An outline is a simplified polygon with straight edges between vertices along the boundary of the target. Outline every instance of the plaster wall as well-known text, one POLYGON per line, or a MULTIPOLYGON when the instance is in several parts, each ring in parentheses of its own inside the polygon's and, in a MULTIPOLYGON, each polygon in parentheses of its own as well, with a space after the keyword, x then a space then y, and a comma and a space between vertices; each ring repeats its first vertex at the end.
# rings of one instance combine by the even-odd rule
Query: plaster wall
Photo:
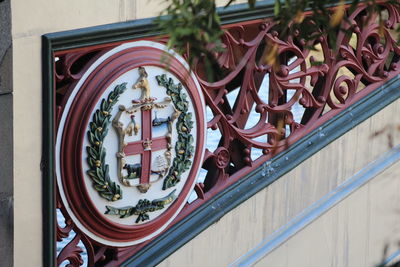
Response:
MULTIPOLYGON (((294 266, 298 267, 319 266, 377 266, 383 263, 390 256, 399 251, 400 231, 400 212, 399 207, 400 197, 399 193, 400 185, 399 175, 400 171, 400 163, 397 163, 364 186, 326 213, 261 260, 254 266, 280 266, 285 267, 294 266)), ((398 256, 395 262, 399 260, 398 256)))

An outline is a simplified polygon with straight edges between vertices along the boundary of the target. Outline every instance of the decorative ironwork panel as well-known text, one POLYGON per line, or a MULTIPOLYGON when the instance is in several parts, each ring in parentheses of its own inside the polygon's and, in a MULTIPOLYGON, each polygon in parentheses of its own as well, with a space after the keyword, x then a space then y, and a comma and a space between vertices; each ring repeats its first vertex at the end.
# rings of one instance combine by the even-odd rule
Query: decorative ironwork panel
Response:
POLYGON ((68 261, 73 266, 83 265, 82 246, 86 249, 88 266, 114 266, 124 261, 146 246, 151 246, 152 240, 210 201, 217 195, 305 136, 391 79, 399 74, 400 49, 395 40, 394 31, 400 21, 399 12, 392 4, 380 3, 384 23, 379 23, 378 14, 369 14, 365 6, 358 7, 342 25, 345 30, 338 32, 336 47, 332 46, 321 28, 318 40, 308 41, 301 39, 298 30, 283 39, 272 19, 258 19, 224 26, 225 30, 222 40, 226 50, 215 55, 222 71, 213 82, 207 81, 205 67, 200 58, 192 73, 188 72, 182 58, 169 54, 170 61, 160 61, 167 38, 161 39, 150 37, 144 40, 129 40, 58 51, 53 56, 55 67, 55 123, 58 130, 56 143, 57 209, 65 218, 65 226, 57 225, 57 242, 69 240, 57 257, 57 264, 68 261), (265 58, 275 48, 279 64, 267 65, 265 58), (206 133, 214 138, 215 144, 206 146, 204 139, 206 133), (320 51, 309 50, 312 45, 320 51))

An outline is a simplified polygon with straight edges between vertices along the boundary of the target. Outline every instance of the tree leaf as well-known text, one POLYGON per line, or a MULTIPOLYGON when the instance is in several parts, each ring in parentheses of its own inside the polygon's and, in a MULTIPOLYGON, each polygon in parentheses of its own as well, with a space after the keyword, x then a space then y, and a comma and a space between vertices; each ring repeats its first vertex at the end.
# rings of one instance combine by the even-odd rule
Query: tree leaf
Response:
POLYGON ((277 16, 280 14, 281 10, 281 5, 280 0, 275 0, 274 11, 274 15, 277 16))

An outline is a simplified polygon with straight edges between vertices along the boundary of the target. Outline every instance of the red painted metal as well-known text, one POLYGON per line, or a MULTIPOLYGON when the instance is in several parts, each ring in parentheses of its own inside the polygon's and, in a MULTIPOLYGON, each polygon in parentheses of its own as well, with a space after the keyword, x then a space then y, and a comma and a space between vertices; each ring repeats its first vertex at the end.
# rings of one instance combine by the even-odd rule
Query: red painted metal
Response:
MULTIPOLYGON (((124 152, 126 156, 133 155, 142 154, 144 151, 144 147, 143 142, 147 139, 142 140, 128 143, 124 150, 124 152)), ((165 137, 156 137, 150 140, 152 140, 152 146, 151 144, 152 151, 156 151, 164 149, 167 147, 167 138, 165 137)))
POLYGON ((151 110, 141 110, 142 118, 142 126, 143 124, 142 133, 142 140, 128 143, 124 150, 124 151, 127 156, 140 154, 141 156, 142 172, 141 170, 140 184, 149 184, 150 179, 151 163, 151 157, 152 151, 156 151, 166 149, 168 143, 166 137, 162 137, 152 138, 152 117, 151 110), (150 140, 152 142, 150 150, 146 150, 143 143, 150 140))
MULTIPOLYGON (((222 133, 218 146, 214 151, 206 150, 203 167, 208 172, 204 182, 195 186, 195 190, 199 198, 185 207, 171 225, 181 220, 225 188, 235 183, 273 157, 345 109, 381 86, 387 81, 400 73, 400 48, 396 43, 394 30, 400 23, 400 14, 396 7, 388 3, 380 3, 380 9, 385 13, 383 23, 379 23, 377 14, 368 14, 365 6, 358 7, 342 24, 349 34, 338 32, 336 49, 332 48, 323 32, 315 42, 300 39, 297 32, 282 39, 271 20, 260 20, 226 26, 222 40, 226 47, 225 51, 216 55, 224 75, 213 82, 206 81, 204 67, 200 60, 194 72, 200 82, 207 106, 212 113, 212 117, 206 125, 212 131, 218 130, 222 133), (278 46, 279 66, 275 67, 266 64, 263 56, 273 44, 278 46), (265 77, 269 78, 269 99, 261 99, 260 94, 260 86, 265 77), (316 61, 309 48, 310 44, 320 47, 321 64, 311 64, 316 61), (302 106, 305 110, 300 119, 295 119, 292 110, 297 105, 302 106), (239 92, 234 105, 230 104, 226 96, 237 88, 239 92), (253 127, 245 127, 250 116, 257 116, 258 121, 253 127), (257 148, 263 152, 257 159, 252 159, 251 156, 257 148), (294 91, 292 97, 288 97, 288 90, 294 91)), ((57 97, 60 113, 70 90, 90 63, 99 56, 115 46, 108 44, 80 50, 57 52, 60 59, 57 63, 57 97), (79 59, 83 63, 75 75, 71 68, 79 59)), ((109 267, 122 262, 151 241, 127 248, 115 248, 98 245, 78 230, 72 223, 66 228, 58 228, 58 236, 59 240, 65 237, 72 228, 77 232, 87 248, 90 263, 98 263, 109 267)), ((139 66, 126 66, 117 73, 107 73, 111 80, 128 68, 139 66)), ((82 103, 100 97, 95 94, 88 94, 82 103)), ((80 104, 73 109, 79 112, 79 106, 85 114, 84 105, 80 104)), ((83 120, 80 118, 70 124, 75 126, 83 120)), ((70 258, 76 254, 76 249, 70 249, 70 258)), ((94 82, 104 87, 104 81, 99 80, 94 82)), ((149 51, 135 51, 147 56, 149 51)), ((69 220, 61 204, 59 208, 69 220)), ((75 161, 80 173, 82 167, 75 161)), ((160 59, 152 55, 153 62, 160 59)), ((124 64, 121 60, 112 64, 124 64)), ((95 214, 86 215, 98 219, 95 214)), ((182 73, 177 66, 176 73, 182 73)), ((77 135, 73 140, 80 140, 77 135)), ((74 134, 72 128, 69 133, 74 134)))

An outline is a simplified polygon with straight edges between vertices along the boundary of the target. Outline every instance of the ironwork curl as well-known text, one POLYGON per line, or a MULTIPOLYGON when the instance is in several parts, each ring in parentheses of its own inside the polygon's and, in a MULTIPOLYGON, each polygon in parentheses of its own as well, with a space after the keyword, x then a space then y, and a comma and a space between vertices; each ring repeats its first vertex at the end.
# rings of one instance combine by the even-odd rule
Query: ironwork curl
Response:
MULTIPOLYGON (((226 50, 215 55, 222 71, 215 81, 207 81, 204 67, 201 58, 193 71, 200 83, 207 106, 213 114, 206 127, 212 131, 221 131, 221 136, 218 145, 213 151, 206 150, 203 168, 208 172, 204 180, 196 184, 195 188, 198 198, 186 206, 175 221, 179 220, 205 203, 215 195, 239 180, 252 171, 348 107, 375 90, 388 80, 399 74, 400 47, 396 41, 394 30, 400 23, 400 12, 394 5, 387 3, 379 3, 379 9, 386 14, 383 23, 379 23, 378 14, 369 14, 367 6, 360 6, 350 14, 342 23, 343 31, 338 31, 336 47, 331 47, 323 29, 316 33, 319 37, 312 41, 301 39, 299 31, 293 28, 287 29, 291 34, 283 38, 272 20, 248 22, 242 25, 227 25, 222 40, 226 50), (264 59, 271 49, 277 49, 278 64, 268 65, 264 59), (237 88, 239 91, 234 104, 229 103, 227 96, 237 88), (261 97, 261 90, 265 90, 263 82, 268 78, 268 100, 261 97), (304 107, 304 111, 300 116, 293 113, 293 109, 298 106, 304 107), (249 127, 247 123, 251 116, 257 116, 257 122, 249 127), (263 151, 257 158, 251 158, 256 150, 263 151), (310 49, 311 45, 317 47, 320 51, 316 53, 310 49)), ((65 238, 72 229, 77 233, 76 237, 59 257, 59 262, 69 258, 77 267, 81 262, 79 256, 80 251, 75 247, 80 238, 88 250, 89 265, 98 264, 117 264, 132 255, 147 243, 119 249, 99 245, 83 234, 71 223, 64 227, 57 227, 57 241, 65 238)), ((79 79, 83 69, 99 56, 115 46, 108 44, 102 48, 88 49, 76 52, 59 52, 56 75, 58 104, 61 104, 74 82, 79 79), (78 59, 84 57, 85 65, 75 73, 71 70, 78 59)))

